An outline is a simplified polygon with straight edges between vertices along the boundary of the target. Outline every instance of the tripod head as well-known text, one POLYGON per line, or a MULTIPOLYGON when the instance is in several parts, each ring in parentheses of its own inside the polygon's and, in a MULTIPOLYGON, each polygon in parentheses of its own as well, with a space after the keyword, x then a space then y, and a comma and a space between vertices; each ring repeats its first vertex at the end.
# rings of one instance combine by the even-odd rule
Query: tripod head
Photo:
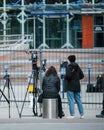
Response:
POLYGON ((6 73, 4 77, 2 78, 6 80, 10 78, 9 77, 8 71, 9 67, 8 63, 5 63, 4 66, 5 73, 6 73))
POLYGON ((9 74, 7 74, 2 78, 6 80, 9 79, 9 74))
POLYGON ((42 69, 45 73, 46 69, 46 59, 43 59, 42 62, 42 69))
MULTIPOLYGON (((29 51, 31 54, 31 59, 30 59, 32 62, 32 70, 35 71, 39 71, 40 69, 40 67, 38 65, 38 59, 37 52, 35 51, 29 51)), ((46 59, 42 59, 41 63, 42 65, 41 69, 45 72, 46 70, 46 62, 47 60, 46 59)))
POLYGON ((33 74, 38 78, 39 70, 39 68, 37 64, 38 59, 37 54, 37 52, 35 51, 30 52, 31 54, 32 67, 33 74))
POLYGON ((37 64, 38 57, 37 56, 37 52, 33 51, 31 53, 31 59, 33 64, 37 64))

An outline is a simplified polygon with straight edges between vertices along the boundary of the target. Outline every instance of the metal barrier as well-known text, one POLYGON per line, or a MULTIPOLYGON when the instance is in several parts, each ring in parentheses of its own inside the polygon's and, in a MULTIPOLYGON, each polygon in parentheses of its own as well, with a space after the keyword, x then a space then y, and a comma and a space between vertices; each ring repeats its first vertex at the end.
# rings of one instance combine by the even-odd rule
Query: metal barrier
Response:
MULTIPOLYGON (((46 70, 50 65, 54 65, 56 68, 61 80, 60 71, 60 65, 62 62, 67 60, 68 55, 73 54, 75 54, 77 58, 77 61, 76 61, 81 67, 85 75, 85 77, 81 82, 81 87, 82 91, 81 92, 82 96, 82 100, 85 108, 92 109, 101 108, 102 106, 103 93, 102 92, 96 93, 90 93, 86 92, 87 86, 89 79, 89 70, 88 65, 91 64, 90 71, 90 83, 94 85, 96 85, 96 78, 98 74, 102 74, 104 71, 104 49, 102 48, 94 49, 54 49, 32 50, 28 50, 30 51, 37 52, 38 60, 38 66, 40 66, 39 74, 38 85, 37 85, 41 90, 41 84, 44 73, 42 66, 42 60, 46 59, 46 70)), ((0 86, 1 90, 3 90, 5 82, 5 79, 2 77, 4 77, 6 72, 5 71, 4 66, 7 62, 9 66, 8 71, 10 78, 17 102, 20 107, 23 102, 24 97, 27 90, 28 84, 28 79, 31 74, 32 70, 31 63, 31 54, 28 52, 27 54, 26 50, 5 50, 1 49, 0 52, 3 55, 0 55, 0 86)), ((4 98, 2 96, 0 106, 6 106, 7 103, 6 102, 4 98)), ((26 106, 29 106, 30 101, 29 97, 29 93, 28 96, 26 98, 26 106)), ((14 101, 13 98, 12 93, 10 93, 11 101, 12 102, 11 105, 14 105, 14 101)), ((63 104, 67 104, 66 94, 64 99, 62 99, 63 104)), ((8 98, 8 88, 6 87, 4 91, 8 98)), ((62 83, 61 85, 61 92, 62 90, 62 83)))

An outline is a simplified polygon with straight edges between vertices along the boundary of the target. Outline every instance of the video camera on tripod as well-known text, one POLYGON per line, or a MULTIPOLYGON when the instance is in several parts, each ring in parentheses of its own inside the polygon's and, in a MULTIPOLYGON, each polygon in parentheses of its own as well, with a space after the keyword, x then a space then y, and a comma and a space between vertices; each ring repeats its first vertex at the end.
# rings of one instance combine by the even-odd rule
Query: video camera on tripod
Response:
POLYGON ((31 59, 33 64, 37 64, 37 58, 38 60, 37 53, 36 51, 30 51, 31 55, 31 59))
POLYGON ((8 73, 9 66, 7 62, 6 64, 5 62, 4 67, 6 73, 4 77, 2 78, 5 79, 5 83, 2 91, 0 88, 1 95, 2 93, 1 97, 0 95, 0 101, 2 97, 2 95, 3 95, 7 102, 8 102, 9 114, 9 119, 11 116, 10 111, 11 103, 10 105, 11 100, 11 96, 10 91, 11 91, 13 95, 14 101, 15 102, 18 113, 19 115, 19 110, 18 106, 15 95, 12 85, 10 78, 10 75, 8 73), (6 97, 6 95, 4 93, 5 87, 9 88, 8 89, 8 97, 6 97))
MULTIPOLYGON (((37 70, 39 74, 40 67, 37 65, 38 58, 37 53, 36 51, 30 51, 31 55, 31 59, 30 59, 32 62, 32 68, 33 70, 37 70)), ((42 59, 41 63, 42 65, 41 69, 45 72, 46 68, 46 59, 42 59)))
MULTIPOLYGON (((46 69, 46 59, 41 60, 39 61, 42 63, 38 64, 38 59, 37 52, 35 51, 29 51, 29 52, 31 55, 31 59, 30 59, 32 62, 32 72, 30 77, 29 78, 28 86, 27 90, 25 94, 24 100, 21 110, 20 114, 19 114, 21 118, 22 112, 26 98, 28 91, 31 95, 32 93, 32 100, 33 104, 32 102, 32 108, 34 116, 38 116, 37 105, 37 101, 40 91, 40 89, 38 87, 38 82, 40 70, 41 70, 45 71, 46 69)), ((39 58, 41 59, 41 57, 39 58)))

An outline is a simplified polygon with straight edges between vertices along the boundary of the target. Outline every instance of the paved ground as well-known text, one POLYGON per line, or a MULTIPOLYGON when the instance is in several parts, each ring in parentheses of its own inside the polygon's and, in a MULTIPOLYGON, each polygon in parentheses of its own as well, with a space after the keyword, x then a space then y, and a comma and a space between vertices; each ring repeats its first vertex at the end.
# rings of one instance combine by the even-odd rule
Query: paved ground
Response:
POLYGON ((71 129, 76 130, 104 130, 104 119, 84 119, 82 120, 83 119, 78 120, 80 119, 65 119, 67 118, 59 119, 43 119, 27 118, 23 119, 23 118, 21 119, 0 119, 0 130, 67 130, 71 129))
POLYGON ((4 108, 1 107, 0 110, 0 130, 72 130, 70 129, 77 130, 104 130, 104 118, 96 118, 96 114, 98 114, 101 112, 98 110, 91 110, 86 109, 85 112, 85 117, 84 119, 80 119, 77 109, 76 110, 76 115, 75 119, 68 119, 65 117, 68 116, 68 111, 64 109, 66 115, 61 119, 44 119, 41 117, 36 116, 34 117, 32 113, 31 108, 25 108, 23 111, 23 115, 25 112, 25 116, 22 115, 22 116, 20 119, 16 108, 11 108, 10 115, 11 116, 9 119, 9 112, 8 107, 4 108))
MULTIPOLYGON (((65 113, 65 117, 64 117, 61 119, 43 119, 42 117, 34 116, 33 115, 31 105, 29 106, 25 106, 23 109, 21 118, 19 118, 19 114, 17 110, 16 106, 11 106, 9 112, 9 108, 8 105, 1 105, 0 108, 0 130, 72 130, 104 130, 104 118, 96 118, 96 114, 99 114, 101 111, 101 107, 96 107, 96 109, 91 106, 91 108, 89 107, 87 108, 86 106, 84 109, 85 113, 85 117, 84 119, 80 119, 80 118, 77 107, 74 108, 76 108, 75 113, 76 111, 75 118, 76 119, 69 119, 65 118, 69 115, 68 105, 67 104, 63 104, 63 109, 65 113), (10 113, 10 117, 9 119, 9 115, 10 113)), ((21 106, 19 106, 19 113, 21 110, 21 106)), ((39 109, 38 111, 39 115, 40 113, 39 109)))

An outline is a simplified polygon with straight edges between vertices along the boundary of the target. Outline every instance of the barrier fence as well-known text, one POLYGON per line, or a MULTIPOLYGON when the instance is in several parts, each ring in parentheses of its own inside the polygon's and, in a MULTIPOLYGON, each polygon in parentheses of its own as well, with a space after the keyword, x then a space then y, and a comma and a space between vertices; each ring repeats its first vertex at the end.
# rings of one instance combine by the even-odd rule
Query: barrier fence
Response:
MULTIPOLYGON (((60 77, 61 81, 61 90, 60 95, 62 96, 62 89, 63 85, 60 72, 60 66, 62 62, 67 61, 67 57, 71 54, 75 54, 77 58, 76 62, 79 64, 83 71, 85 76, 83 80, 81 80, 81 92, 83 104, 85 108, 95 108, 93 109, 101 108, 102 106, 103 92, 101 91, 87 91, 87 87, 89 83, 90 84, 94 87, 96 87, 97 80, 97 76, 104 73, 104 49, 102 48, 96 48, 94 49, 51 49, 31 50, 26 51, 24 50, 0 50, 0 88, 3 92, 6 97, 8 98, 8 83, 5 81, 7 80, 5 76, 9 74, 10 83, 9 88, 10 86, 10 97, 11 105, 14 105, 15 100, 20 108, 22 104, 23 104, 25 95, 26 94, 32 72, 32 63, 31 56, 32 58, 32 53, 35 53, 37 55, 37 59, 36 63, 39 68, 38 81, 37 87, 41 90, 41 86, 42 78, 45 72, 45 68, 46 70, 50 65, 54 65, 56 68, 60 77), (43 61, 46 61, 46 64, 43 63, 43 61)), ((31 105, 30 96, 31 98, 31 92, 28 91, 25 102, 25 106, 27 107, 31 105)), ((0 92, 0 106, 6 106, 7 104, 5 97, 0 92)), ((62 100, 63 104, 67 104, 66 94, 64 92, 65 97, 64 98, 62 97, 62 100)))

